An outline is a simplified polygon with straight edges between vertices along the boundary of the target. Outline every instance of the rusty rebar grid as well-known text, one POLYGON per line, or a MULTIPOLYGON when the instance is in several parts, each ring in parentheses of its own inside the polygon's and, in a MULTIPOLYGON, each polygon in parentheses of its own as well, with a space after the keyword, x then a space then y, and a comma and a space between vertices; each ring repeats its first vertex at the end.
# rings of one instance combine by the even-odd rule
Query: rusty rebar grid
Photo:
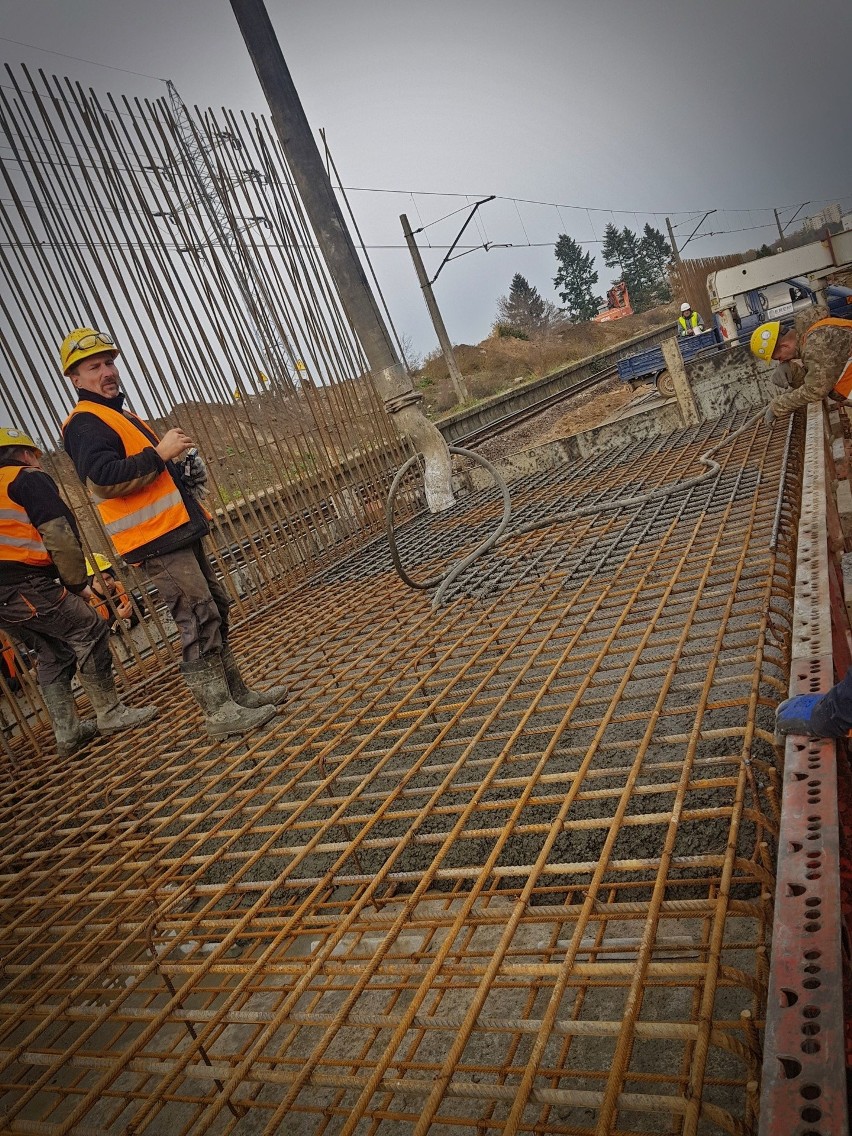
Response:
MULTIPOLYGON (((153 693, 164 715, 141 732, 93 746, 85 761, 31 755, 3 774, 0 894, 4 955, 0 1057, 0 1101, 10 1133, 425 1133, 429 1132, 746 1133, 756 1131, 780 785, 771 732, 774 705, 786 694, 801 439, 794 436, 782 475, 784 438, 756 426, 733 443, 715 480, 645 508, 586 517, 512 540, 458 581, 439 615, 392 575, 386 547, 377 543, 287 596, 241 632, 237 648, 260 674, 292 683, 295 697, 271 726, 242 742, 205 743, 176 673, 166 671, 153 693)), ((533 476, 512 486, 519 518, 565 509, 565 500, 626 497, 692 472, 698 454, 742 419, 715 423, 533 476)), ((497 496, 487 492, 463 500, 448 516, 415 519, 401 534, 406 560, 428 571, 473 546, 498 514, 497 496)))

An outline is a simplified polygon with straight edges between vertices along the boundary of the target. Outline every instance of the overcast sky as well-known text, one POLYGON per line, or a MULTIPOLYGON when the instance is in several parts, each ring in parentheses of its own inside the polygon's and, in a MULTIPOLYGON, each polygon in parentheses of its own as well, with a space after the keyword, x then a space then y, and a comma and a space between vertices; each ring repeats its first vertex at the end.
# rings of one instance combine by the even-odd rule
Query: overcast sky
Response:
MULTIPOLYGON (((406 212, 418 236, 431 275, 467 214, 434 221, 484 195, 502 198, 483 206, 463 242, 514 246, 473 251, 445 266, 434 288, 453 342, 477 342, 489 333, 498 299, 518 271, 555 302, 553 245, 560 232, 594 243, 609 220, 640 231, 647 220, 663 229, 669 213, 683 241, 706 209, 718 209, 699 231, 728 233, 693 240, 686 255, 704 255, 758 245, 774 236, 773 205, 787 218, 806 200, 805 215, 831 201, 852 210, 852 67, 852 4, 844 0, 447 0, 267 0, 268 8, 311 126, 323 128, 368 246, 370 252, 397 327, 422 354, 436 344, 401 232, 398 214, 406 212)), ((174 80, 187 104, 264 111, 265 103, 227 0, 0 0, 3 59, 79 80, 103 92, 155 98, 165 90, 157 78, 174 80)), ((602 291, 612 275, 599 261, 602 291)))

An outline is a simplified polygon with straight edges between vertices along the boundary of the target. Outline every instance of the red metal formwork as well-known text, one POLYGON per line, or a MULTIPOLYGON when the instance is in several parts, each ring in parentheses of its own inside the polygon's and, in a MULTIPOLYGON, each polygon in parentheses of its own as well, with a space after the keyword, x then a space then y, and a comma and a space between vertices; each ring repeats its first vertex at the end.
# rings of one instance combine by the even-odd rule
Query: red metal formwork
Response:
MULTIPOLYGON (((845 1069, 842 926, 837 754, 834 741, 789 737, 786 743, 770 979, 767 1009, 759 1133, 764 1136, 843 1136, 848 1130, 845 1069)), ((828 690, 834 682, 826 498, 827 487, 822 407, 813 403, 808 409, 801 516, 799 525, 790 695, 828 690)))

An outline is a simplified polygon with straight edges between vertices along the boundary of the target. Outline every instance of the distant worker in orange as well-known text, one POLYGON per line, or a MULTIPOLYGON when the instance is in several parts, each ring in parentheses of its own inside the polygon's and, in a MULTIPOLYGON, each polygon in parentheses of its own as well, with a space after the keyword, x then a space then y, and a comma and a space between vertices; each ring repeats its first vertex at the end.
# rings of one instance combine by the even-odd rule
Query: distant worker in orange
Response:
POLYGON ((699 334, 705 330, 701 316, 693 310, 688 302, 683 302, 680 307, 680 316, 678 321, 679 335, 684 336, 695 335, 699 334))
POLYGON ((281 686, 262 692, 247 688, 228 643, 228 594, 217 578, 201 542, 209 531, 210 516, 198 498, 206 473, 191 439, 180 427, 168 430, 161 440, 147 423, 125 407, 116 362, 120 350, 110 336, 91 328, 78 328, 68 333, 60 349, 62 370, 78 391, 78 403, 63 425, 64 444, 79 476, 93 498, 117 553, 130 563, 141 567, 168 607, 180 633, 182 649, 181 673, 202 712, 209 737, 243 734, 268 722, 287 695, 281 686))
POLYGON ((109 624, 111 633, 118 633, 123 627, 129 629, 138 624, 138 617, 134 610, 132 601, 121 581, 117 577, 110 561, 100 553, 93 554, 94 564, 87 560, 86 567, 89 583, 93 596, 91 603, 97 614, 109 624))
POLYGON ((73 513, 61 497, 54 481, 40 466, 41 450, 27 434, 13 427, 0 428, 0 627, 35 652, 39 683, 52 724, 60 757, 74 754, 100 732, 106 734, 144 725, 158 714, 154 707, 137 709, 126 706, 116 692, 106 624, 92 609, 84 556, 73 513), (81 682, 96 713, 98 722, 79 720, 71 684, 77 668, 81 682))

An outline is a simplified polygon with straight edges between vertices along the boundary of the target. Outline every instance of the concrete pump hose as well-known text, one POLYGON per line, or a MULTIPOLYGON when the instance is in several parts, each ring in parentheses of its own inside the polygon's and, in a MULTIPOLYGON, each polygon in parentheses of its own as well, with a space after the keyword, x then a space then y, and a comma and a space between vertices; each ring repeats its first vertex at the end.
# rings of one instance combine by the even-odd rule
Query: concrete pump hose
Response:
POLYGON ((495 531, 468 554, 444 572, 426 581, 415 582, 402 567, 394 534, 393 516, 396 493, 403 476, 418 458, 416 454, 400 468, 391 486, 386 509, 386 525, 390 550, 395 569, 408 586, 424 590, 437 587, 432 604, 433 609, 440 606, 449 587, 473 562, 503 540, 580 517, 638 506, 666 498, 677 492, 685 492, 705 482, 719 473, 721 466, 713 457, 719 450, 729 445, 764 417, 762 409, 734 432, 725 436, 713 446, 699 455, 698 462, 707 467, 703 473, 662 486, 643 494, 556 513, 518 526, 507 532, 511 511, 509 491, 505 481, 493 465, 480 455, 461 447, 449 446, 450 453, 470 458, 484 467, 493 478, 503 496, 503 516, 495 531))
MULTIPOLYGON (((480 465, 490 474, 501 491, 503 503, 503 516, 493 533, 478 545, 461 561, 451 568, 450 572, 462 571, 492 547, 506 531, 511 515, 511 502, 508 486, 493 464, 480 455, 461 447, 449 445, 449 452, 469 459, 480 465)), ((396 474, 390 488, 386 505, 385 518, 387 535, 392 562, 400 578, 412 589, 428 590, 441 584, 449 573, 445 572, 426 581, 415 581, 406 571, 402 564, 395 537, 394 520, 395 501, 399 486, 404 476, 418 459, 419 455, 415 454, 406 461, 396 474)))

